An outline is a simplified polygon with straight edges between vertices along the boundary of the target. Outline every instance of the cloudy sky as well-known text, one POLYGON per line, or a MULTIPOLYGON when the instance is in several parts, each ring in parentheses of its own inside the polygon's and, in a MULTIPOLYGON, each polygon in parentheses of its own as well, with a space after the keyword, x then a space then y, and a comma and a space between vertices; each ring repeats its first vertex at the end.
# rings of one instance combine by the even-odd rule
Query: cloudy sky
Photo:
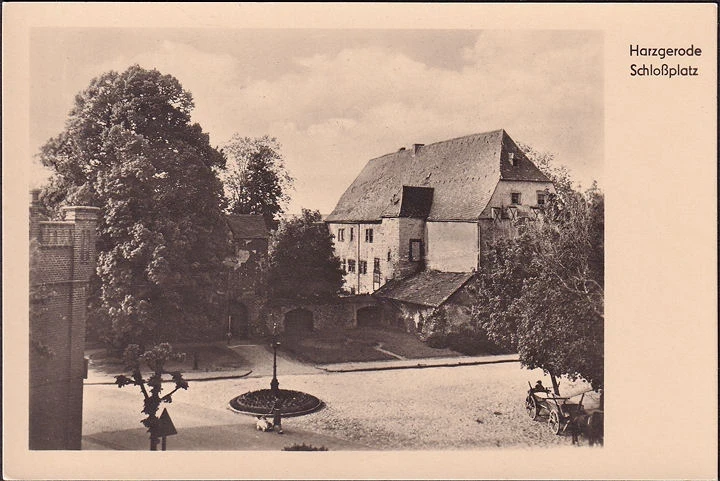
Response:
MULTIPOLYGON (((31 78, 31 150, 35 153, 46 140, 61 131, 75 94, 85 88, 93 77, 111 69, 121 71, 135 63, 175 76, 195 98, 193 117, 210 135, 212 145, 221 146, 236 132, 246 136, 272 135, 280 141, 290 174, 296 179, 289 211, 294 212, 305 206, 327 214, 368 160, 413 143, 430 143, 455 137, 503 128, 517 141, 527 143, 539 150, 555 152, 558 162, 568 166, 576 180, 587 186, 595 179, 602 185, 603 149, 603 110, 602 33, 597 31, 477 30, 329 30, 295 29, 227 30, 223 29, 37 28, 31 33, 30 54, 31 78)), ((44 174, 36 164, 32 183, 41 184, 44 174)))

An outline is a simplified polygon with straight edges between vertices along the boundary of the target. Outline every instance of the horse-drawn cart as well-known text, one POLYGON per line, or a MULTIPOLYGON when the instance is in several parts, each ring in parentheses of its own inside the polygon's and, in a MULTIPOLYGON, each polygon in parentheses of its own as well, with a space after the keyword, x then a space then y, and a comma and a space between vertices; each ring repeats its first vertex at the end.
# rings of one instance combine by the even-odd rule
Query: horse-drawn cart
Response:
POLYGON ((530 387, 526 398, 525 405, 526 410, 530 418, 534 420, 540 416, 547 416, 548 420, 548 424, 552 432, 557 435, 565 432, 585 411, 582 403, 584 398, 585 393, 582 394, 578 403, 570 402, 571 397, 562 397, 556 395, 548 389, 541 387, 533 387, 528 383, 530 387))

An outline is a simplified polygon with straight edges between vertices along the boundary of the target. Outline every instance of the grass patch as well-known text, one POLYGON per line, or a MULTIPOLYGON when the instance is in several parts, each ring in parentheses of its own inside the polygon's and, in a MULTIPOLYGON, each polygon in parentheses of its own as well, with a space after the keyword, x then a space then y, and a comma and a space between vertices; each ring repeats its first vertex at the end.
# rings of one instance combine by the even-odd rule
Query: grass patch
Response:
MULTIPOLYGON (((186 353, 184 361, 172 361, 167 363, 165 367, 167 371, 197 372, 224 371, 248 368, 249 364, 241 355, 220 343, 202 343, 198 344, 173 344, 173 351, 186 353)), ((93 368, 99 371, 109 374, 120 374, 126 371, 122 358, 122 353, 103 350, 92 354, 90 357, 93 368)))
POLYGON ((281 340, 281 349, 290 353, 295 357, 305 362, 317 364, 328 364, 346 362, 378 361, 392 359, 393 357, 375 349, 375 342, 362 339, 349 335, 353 331, 339 330, 325 330, 296 336, 283 336, 281 340))
POLYGON ((317 364, 327 364, 347 362, 381 361, 399 358, 381 351, 376 348, 393 353, 403 358, 413 359, 460 356, 460 354, 449 349, 436 349, 428 346, 413 335, 401 331, 371 327, 364 327, 355 329, 328 329, 296 336, 284 336, 281 341, 281 349, 306 362, 317 364))

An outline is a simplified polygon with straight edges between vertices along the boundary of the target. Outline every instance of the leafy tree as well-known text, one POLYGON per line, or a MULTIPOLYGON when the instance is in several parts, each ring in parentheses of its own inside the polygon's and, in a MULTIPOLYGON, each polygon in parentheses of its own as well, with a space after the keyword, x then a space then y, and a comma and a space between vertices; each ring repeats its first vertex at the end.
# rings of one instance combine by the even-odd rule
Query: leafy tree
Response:
POLYGON ((92 80, 88 88, 77 95, 63 132, 42 146, 40 160, 55 173, 40 196, 49 212, 64 204, 100 206, 103 214, 98 227, 98 279, 92 281, 90 325, 99 329, 105 338, 121 346, 131 342, 157 341, 212 332, 214 323, 220 321, 220 308, 216 294, 221 262, 227 252, 227 231, 222 216, 222 185, 213 170, 224 167, 225 157, 209 144, 209 138, 198 124, 190 123, 190 114, 194 106, 192 97, 174 77, 134 65, 121 73, 110 71, 92 80))
POLYGON ((257 138, 242 137, 236 133, 224 147, 230 161, 226 169, 222 174, 226 196, 229 202, 228 212, 236 214, 259 214, 264 216, 267 226, 272 229, 278 228, 279 215, 283 213, 283 206, 289 200, 288 193, 293 181, 286 171, 280 145, 276 139, 265 136, 257 138))
POLYGON ((603 387, 604 217, 604 196, 595 185, 585 193, 575 191, 564 170, 545 171, 555 182, 556 192, 549 195, 544 213, 539 220, 520 225, 518 237, 498 241, 491 247, 484 260, 483 268, 478 278, 477 301, 474 307, 474 315, 491 340, 503 346, 517 350, 524 365, 529 368, 541 368, 551 375, 555 392, 559 393, 556 378, 564 374, 573 379, 581 376, 597 389, 603 387))
POLYGON ((271 297, 277 298, 310 300, 331 297, 337 294, 344 282, 339 258, 334 255, 332 236, 324 223, 319 212, 303 209, 301 214, 281 222, 271 241, 268 280, 268 292, 271 297))
POLYGON ((141 354, 140 346, 132 344, 125 349, 123 356, 127 369, 132 372, 131 376, 120 375, 116 376, 115 384, 120 388, 129 385, 139 386, 144 398, 142 413, 148 415, 141 422, 150 432, 151 450, 157 450, 157 446, 160 440, 159 427, 159 420, 157 413, 161 403, 171 403, 173 394, 180 389, 187 390, 189 386, 187 381, 183 377, 181 372, 177 371, 170 372, 165 370, 165 363, 174 360, 184 360, 186 354, 173 352, 172 346, 167 343, 162 343, 141 354), (163 374, 169 374, 175 384, 175 389, 161 397, 163 374), (151 370, 151 374, 147 380, 143 378, 141 371, 141 364, 145 364, 151 370))

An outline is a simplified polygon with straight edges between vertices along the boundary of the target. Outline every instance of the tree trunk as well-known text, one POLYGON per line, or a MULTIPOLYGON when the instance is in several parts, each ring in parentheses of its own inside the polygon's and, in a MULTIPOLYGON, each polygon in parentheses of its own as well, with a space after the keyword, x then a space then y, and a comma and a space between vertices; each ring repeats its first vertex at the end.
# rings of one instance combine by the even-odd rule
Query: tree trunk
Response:
POLYGON ((560 395, 559 389, 559 385, 556 376, 552 373, 550 373, 551 383, 552 381, 553 390, 555 395, 558 396, 560 395))

